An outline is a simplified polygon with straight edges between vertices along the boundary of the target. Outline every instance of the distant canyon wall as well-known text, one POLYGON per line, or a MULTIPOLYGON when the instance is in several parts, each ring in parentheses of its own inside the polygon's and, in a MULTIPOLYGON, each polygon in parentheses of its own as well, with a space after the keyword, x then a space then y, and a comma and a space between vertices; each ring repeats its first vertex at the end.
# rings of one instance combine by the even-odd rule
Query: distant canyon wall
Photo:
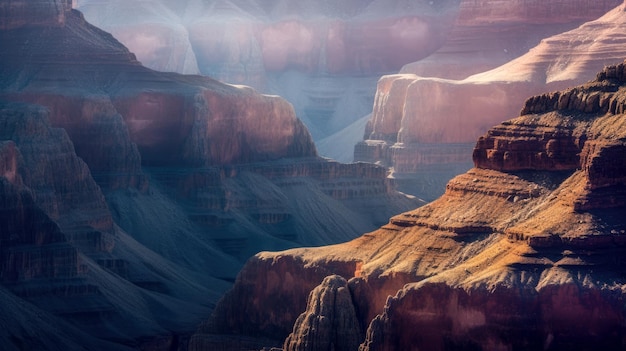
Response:
POLYGON ((456 1, 407 1, 320 2, 314 3, 279 1, 188 1, 174 5, 158 0, 136 3, 117 1, 102 2, 86 0, 77 2, 76 7, 85 13, 88 20, 112 33, 130 48, 144 65, 158 70, 207 75, 228 83, 250 85, 261 91, 282 96, 293 104, 297 114, 305 123, 316 140, 332 135, 365 114, 371 109, 377 79, 382 75, 397 71, 405 64, 428 56, 443 44, 456 14, 458 5, 456 1), (121 11, 133 16, 117 16, 121 11))
MULTIPOLYGON (((461 9, 456 24, 444 46, 427 58, 405 66, 400 74, 383 76, 379 81, 372 114, 365 131, 364 140, 355 146, 355 160, 381 163, 393 168, 400 178, 420 178, 431 168, 467 164, 471 151, 472 141, 494 124, 518 114, 520 106, 527 96, 558 89, 590 80, 605 65, 621 61, 626 54, 622 45, 624 29, 623 5, 621 1, 606 2, 568 1, 540 4, 533 2, 484 2, 469 1, 461 3, 461 9), (593 20, 569 31, 557 34, 567 28, 586 20, 593 20)), ((421 190, 413 185, 412 193, 421 190)), ((439 191, 443 191, 443 184, 439 184, 439 191)), ((443 177, 449 179, 453 173, 443 177)))

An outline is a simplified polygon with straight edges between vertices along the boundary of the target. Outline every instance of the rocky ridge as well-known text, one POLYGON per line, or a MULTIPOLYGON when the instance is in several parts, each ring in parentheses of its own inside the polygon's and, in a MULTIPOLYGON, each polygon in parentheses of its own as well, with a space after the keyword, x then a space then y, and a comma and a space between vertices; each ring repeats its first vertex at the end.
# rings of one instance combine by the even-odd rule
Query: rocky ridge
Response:
POLYGON ((305 350, 349 350, 358 348, 363 332, 360 330, 347 280, 336 275, 326 277, 323 282, 312 291, 308 299, 307 310, 299 316, 295 323, 293 332, 286 339, 283 349, 288 351, 305 350))
MULTIPOLYGON (((240 325, 232 331, 243 335, 273 337, 276 341, 287 337, 299 313, 307 308, 306 296, 327 276, 337 274, 347 279, 360 324, 370 324, 359 350, 405 350, 414 348, 438 350, 479 349, 542 349, 554 350, 623 349, 625 331, 622 323, 626 314, 622 302, 625 286, 623 255, 626 231, 622 217, 625 209, 624 150, 626 119, 620 102, 626 93, 625 64, 606 67, 595 80, 585 85, 528 99, 521 116, 494 127, 477 142, 474 151, 474 168, 450 181, 442 197, 416 210, 393 217, 388 224, 351 242, 327 247, 295 249, 276 253, 261 253, 249 261, 240 274, 234 287, 221 301, 210 320, 229 325, 240 325)), ((201 337, 212 329, 209 322, 194 337, 201 337)))

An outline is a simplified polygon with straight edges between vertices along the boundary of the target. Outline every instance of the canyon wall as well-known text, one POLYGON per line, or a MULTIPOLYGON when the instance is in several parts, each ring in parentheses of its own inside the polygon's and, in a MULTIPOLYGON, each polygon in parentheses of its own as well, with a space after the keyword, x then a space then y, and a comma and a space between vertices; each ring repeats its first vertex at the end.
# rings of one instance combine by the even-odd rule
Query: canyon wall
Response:
MULTIPOLYGON (((456 1, 364 1, 320 2, 312 3, 279 0, 267 1, 185 1, 174 5, 162 0, 153 0, 130 4, 123 1, 100 1, 85 0, 77 2, 76 8, 84 12, 89 21, 111 32, 134 52, 142 63, 153 69, 183 73, 203 74, 228 83, 249 85, 265 93, 280 95, 293 104, 297 114, 307 126, 316 141, 335 133, 367 113, 371 108, 376 82, 381 75, 399 70, 405 64, 425 57, 442 45, 458 8, 456 1), (128 13, 128 16, 118 16, 120 12, 128 13)), ((351 156, 340 161, 351 161, 351 156)))
MULTIPOLYGON (((260 94, 250 87, 227 85, 206 77, 156 72, 141 65, 130 51, 109 34, 88 23, 81 13, 64 5, 59 13, 49 10, 61 6, 52 0, 45 2, 3 2, 0 23, 9 23, 0 30, 0 195, 1 222, 0 269, 1 291, 15 297, 3 302, 3 310, 16 311, 15 301, 46 317, 41 340, 55 340, 71 349, 80 340, 96 349, 154 348, 183 348, 189 333, 208 315, 243 263, 257 251, 346 241, 385 222, 391 214, 421 205, 420 201, 397 192, 383 167, 365 164, 342 164, 318 157, 311 136, 288 102, 278 97, 260 94), (56 333, 55 320, 70 326, 66 333, 56 333), (29 12, 40 17, 17 16, 29 12)), ((32 327, 6 329, 0 336, 20 348, 32 346, 32 327)))
POLYGON ((237 325, 232 334, 258 338, 258 345, 279 347, 286 338, 285 348, 306 348, 307 329, 302 328, 302 320, 311 315, 309 292, 328 289, 328 281, 321 284, 325 277, 336 274, 347 280, 359 325, 369 325, 359 350, 404 350, 416 348, 433 350, 541 348, 551 350, 624 349, 624 264, 622 259, 626 230, 623 220, 626 184, 623 176, 626 165, 623 153, 626 124, 623 105, 626 82, 626 63, 606 67, 593 81, 581 86, 530 98, 524 105, 521 116, 495 126, 479 139, 473 151, 474 168, 450 181, 442 197, 418 209, 394 217, 383 227, 347 243, 319 248, 304 248, 272 253, 260 253, 250 260, 240 274, 234 287, 221 301, 210 319, 190 341, 200 351, 220 325, 237 325), (304 340, 297 347, 293 340, 304 340))
MULTIPOLYGON (((623 4, 614 9, 622 1, 606 2, 558 2, 539 5, 533 2, 469 2, 462 2, 455 33, 451 34, 445 46, 427 58, 404 67, 401 74, 384 76, 379 81, 372 114, 365 131, 364 140, 355 146, 354 156, 357 161, 378 162, 393 168, 398 177, 413 179, 410 194, 423 190, 419 178, 428 177, 430 167, 458 169, 468 166, 462 162, 471 154, 471 143, 492 125, 516 115, 527 96, 564 88, 592 79, 597 71, 606 65, 621 61, 626 54, 622 47, 624 19, 623 4), (606 12, 604 16, 570 31, 556 34, 578 21, 589 20, 606 12)), ((442 179, 448 180, 454 173, 449 171, 442 179)), ((443 191, 445 183, 439 182, 438 191, 443 191)))

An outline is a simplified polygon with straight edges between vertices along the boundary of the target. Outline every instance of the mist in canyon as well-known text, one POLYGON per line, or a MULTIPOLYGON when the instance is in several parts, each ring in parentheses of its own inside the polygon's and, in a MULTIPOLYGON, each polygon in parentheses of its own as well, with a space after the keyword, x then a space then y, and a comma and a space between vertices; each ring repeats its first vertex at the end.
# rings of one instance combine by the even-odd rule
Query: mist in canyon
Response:
POLYGON ((141 0, 0 0, 0 324, 0 348, 8 350, 361 350, 556 350, 625 349, 624 250, 625 173, 626 5, 622 0, 556 0, 552 1, 444 0, 291 1, 287 0, 141 0))

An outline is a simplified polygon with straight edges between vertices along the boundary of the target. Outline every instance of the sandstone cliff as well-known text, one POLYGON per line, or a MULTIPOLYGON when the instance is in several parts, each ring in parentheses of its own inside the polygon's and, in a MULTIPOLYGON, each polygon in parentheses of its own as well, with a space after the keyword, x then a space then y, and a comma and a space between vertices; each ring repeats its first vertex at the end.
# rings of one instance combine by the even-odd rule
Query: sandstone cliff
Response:
POLYGON ((606 67, 594 81, 579 87, 534 97, 526 102, 521 116, 494 127, 476 143, 473 156, 475 168, 451 180, 441 198, 416 210, 393 217, 387 225, 350 242, 329 247, 297 249, 276 253, 262 253, 251 259, 241 272, 233 289, 221 301, 211 319, 194 338, 202 338, 215 329, 214 322, 236 326, 233 331, 242 335, 286 338, 299 313, 307 308, 306 295, 328 275, 337 274, 350 280, 349 287, 360 324, 370 324, 360 350, 381 350, 538 349, 557 350, 624 349, 624 322, 626 312, 623 305, 625 286, 623 256, 626 230, 623 219, 626 204, 625 157, 626 117, 622 106, 626 87, 625 64, 606 67))
MULTIPOLYGON (((461 65, 462 74, 451 74, 456 71, 440 55, 451 57, 443 47, 439 53, 433 54, 431 63, 427 60, 416 63, 414 69, 406 68, 403 74, 385 76, 379 80, 372 116, 365 131, 364 141, 355 146, 355 160, 382 163, 394 168, 395 172, 411 179, 430 168, 448 166, 454 169, 462 169, 463 162, 471 153, 471 143, 492 125, 518 113, 519 107, 528 96, 559 89, 589 81, 604 65, 618 63, 626 54, 622 45, 625 19, 623 4, 598 19, 582 25, 575 29, 540 40, 539 32, 532 35, 538 39, 533 41, 521 34, 516 39, 510 38, 511 31, 493 31, 502 26, 517 26, 525 21, 533 31, 543 27, 536 22, 552 28, 543 30, 543 35, 553 33, 572 18, 567 11, 560 12, 563 17, 551 15, 557 3, 570 9, 574 2, 561 2, 537 5, 533 2, 498 2, 492 7, 471 7, 468 1, 467 14, 460 13, 459 21, 478 21, 475 29, 500 36, 499 40, 490 40, 488 35, 478 35, 472 31, 462 31, 463 35, 475 35, 486 42, 467 52, 490 64, 477 63, 474 59, 464 59, 463 55, 453 56, 452 62, 461 65), (484 53, 496 50, 489 45, 495 45, 501 53, 507 50, 506 59, 484 53), (528 50, 528 43, 540 43, 518 59, 512 59, 528 50), (520 50, 513 54, 508 47, 517 45, 520 50), (487 20, 495 15, 495 21, 489 25, 482 22, 487 20), (492 69, 478 74, 487 67, 492 69), (420 65, 429 69, 416 69, 420 65)), ((587 6, 588 19, 622 2, 576 2, 580 7, 587 6)))

